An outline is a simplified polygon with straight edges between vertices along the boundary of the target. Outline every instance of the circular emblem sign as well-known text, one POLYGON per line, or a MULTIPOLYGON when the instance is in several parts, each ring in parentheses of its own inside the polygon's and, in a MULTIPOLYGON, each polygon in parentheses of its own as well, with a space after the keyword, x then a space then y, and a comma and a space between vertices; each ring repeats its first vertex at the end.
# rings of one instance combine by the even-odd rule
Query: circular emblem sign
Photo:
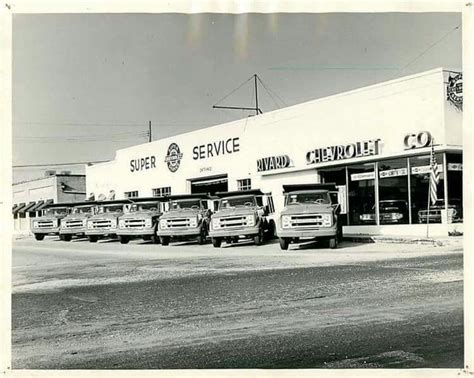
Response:
POLYGON ((171 143, 169 147, 168 148, 167 154, 165 158, 165 162, 167 163, 168 169, 172 172, 176 172, 180 166, 180 162, 183 156, 183 155, 180 151, 179 146, 175 143, 171 143))
POLYGON ((458 74, 452 77, 450 76, 448 80, 447 90, 447 94, 448 100, 450 100, 453 104, 459 108, 462 108, 463 96, 463 83, 462 74, 458 74))

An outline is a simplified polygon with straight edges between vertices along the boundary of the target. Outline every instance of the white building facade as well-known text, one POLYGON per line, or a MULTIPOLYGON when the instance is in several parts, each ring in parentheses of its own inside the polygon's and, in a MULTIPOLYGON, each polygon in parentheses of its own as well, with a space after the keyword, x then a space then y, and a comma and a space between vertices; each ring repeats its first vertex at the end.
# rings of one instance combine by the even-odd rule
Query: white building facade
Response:
POLYGON ((433 142, 441 178, 437 191, 439 200, 445 200, 443 215, 439 222, 430 226, 430 235, 446 235, 451 230, 462 230, 462 216, 448 217, 450 203, 462 203, 462 111, 459 99, 462 95, 462 75, 439 68, 418 74, 323 98, 233 122, 206 128, 117 151, 114 161, 86 167, 87 192, 96 196, 114 191, 117 198, 248 189, 259 189, 272 195, 277 214, 283 207, 282 184, 334 182, 339 186, 346 235, 422 235, 426 233, 426 225, 420 224, 419 211, 427 208, 431 140, 433 142), (407 210, 402 218, 388 224, 380 215, 388 205, 396 202, 407 210))

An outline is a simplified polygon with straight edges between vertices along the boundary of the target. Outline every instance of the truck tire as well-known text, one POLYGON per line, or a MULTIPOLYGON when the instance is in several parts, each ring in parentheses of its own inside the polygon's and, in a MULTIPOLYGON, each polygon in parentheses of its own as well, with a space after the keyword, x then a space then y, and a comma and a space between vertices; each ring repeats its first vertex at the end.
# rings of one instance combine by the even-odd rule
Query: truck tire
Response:
POLYGON ((207 233, 205 228, 202 228, 200 233, 197 239, 198 244, 200 245, 204 245, 206 243, 207 233))
POLYGON ((59 239, 62 241, 66 240, 64 239, 64 235, 60 234, 59 235, 59 239))
POLYGON ((337 248, 337 237, 337 236, 330 239, 329 240, 329 247, 330 249, 334 249, 337 248))
POLYGON ((38 241, 42 241, 44 239, 45 235, 46 234, 42 234, 36 233, 34 235, 36 240, 38 241))
POLYGON ((160 238, 155 234, 153 234, 151 238, 153 244, 160 244, 160 238))
POLYGON ((66 234, 64 235, 63 236, 63 240, 67 242, 70 242, 72 239, 72 234, 66 234))
POLYGON ((118 238, 119 238, 119 242, 122 244, 127 244, 130 240, 130 238, 128 236, 124 235, 119 235, 118 238))
POLYGON ((165 246, 169 245, 170 239, 170 237, 168 236, 161 236, 160 239, 162 245, 165 246))
POLYGON ((283 250, 288 250, 289 246, 289 239, 287 238, 279 238, 280 249, 281 248, 283 250))
POLYGON ((275 238, 275 224, 273 220, 270 220, 268 224, 268 228, 267 232, 266 237, 267 240, 271 240, 275 238))
POLYGON ((89 242, 94 243, 98 241, 98 236, 96 235, 88 235, 88 238, 89 242))
POLYGON ((148 241, 152 240, 152 235, 144 235, 143 238, 144 241, 148 241))
POLYGON ((261 227, 258 234, 253 237, 255 245, 259 246, 263 244, 264 235, 263 230, 261 227))
POLYGON ((212 238, 212 241, 213 247, 218 248, 221 246, 222 240, 221 238, 212 238))

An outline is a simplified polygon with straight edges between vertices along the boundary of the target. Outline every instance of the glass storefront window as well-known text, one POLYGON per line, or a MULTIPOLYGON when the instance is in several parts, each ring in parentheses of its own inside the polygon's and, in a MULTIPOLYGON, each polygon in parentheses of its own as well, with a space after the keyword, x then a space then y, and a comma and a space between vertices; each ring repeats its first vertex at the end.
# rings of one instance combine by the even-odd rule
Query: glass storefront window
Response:
POLYGON ((436 158, 438 165, 438 170, 440 174, 440 179, 437 188, 437 196, 438 200, 436 204, 430 204, 430 209, 428 213, 428 192, 430 176, 430 156, 427 155, 410 158, 411 174, 410 178, 411 184, 411 199, 412 205, 411 209, 412 215, 412 223, 424 223, 429 219, 429 223, 441 223, 441 212, 444 208, 444 183, 443 160, 443 155, 440 153, 436 153, 436 158))
POLYGON ((348 171, 349 185, 348 191, 349 195, 349 217, 350 225, 376 225, 375 208, 375 167, 374 163, 365 163, 347 167, 348 171))
POLYGON ((448 212, 447 217, 448 223, 455 223, 462 222, 463 218, 463 214, 462 199, 463 199, 462 188, 463 173, 462 156, 461 154, 448 153, 447 158, 448 199, 448 212))
POLYGON ((389 160, 378 162, 379 180, 379 217, 381 225, 390 224, 409 224, 408 193, 408 171, 406 158, 389 160))

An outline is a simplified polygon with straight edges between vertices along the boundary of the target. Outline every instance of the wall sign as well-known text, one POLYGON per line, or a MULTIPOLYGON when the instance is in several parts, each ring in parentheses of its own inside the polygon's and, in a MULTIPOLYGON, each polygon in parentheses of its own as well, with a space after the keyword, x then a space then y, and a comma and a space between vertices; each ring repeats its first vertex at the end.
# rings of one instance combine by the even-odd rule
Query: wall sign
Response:
POLYGON ((317 148, 306 153, 306 158, 307 164, 312 164, 331 161, 342 160, 359 157, 375 155, 379 154, 379 145, 380 139, 373 140, 369 140, 352 143, 345 145, 338 145, 321 148, 317 148))
POLYGON ((259 172, 272 170, 286 168, 292 166, 291 160, 288 155, 280 155, 278 156, 274 156, 262 158, 257 160, 257 171, 259 172))
POLYGON ((463 82, 462 73, 459 73, 454 76, 449 75, 447 87, 447 100, 451 102, 457 109, 462 110, 463 106, 463 82))
POLYGON ((404 144, 405 150, 417 148, 421 148, 429 146, 431 144, 432 138, 431 134, 427 131, 422 131, 416 134, 407 134, 404 138, 404 144))
POLYGON ((230 138, 226 140, 199 145, 193 147, 193 159, 195 160, 204 159, 216 156, 227 154, 231 154, 240 151, 239 137, 234 138, 230 138))
POLYGON ((180 166, 180 162, 183 156, 178 145, 175 143, 171 143, 169 147, 168 148, 167 154, 165 158, 165 162, 167 163, 168 169, 172 172, 176 172, 180 166))
POLYGON ((375 179, 375 172, 364 172, 366 173, 361 173, 351 174, 351 181, 355 181, 370 180, 375 179))
MULTIPOLYGON (((426 165, 424 166, 419 166, 411 167, 411 173, 414 174, 425 174, 430 173, 431 167, 430 165, 426 165)), ((443 166, 442 164, 438 164, 438 172, 442 173, 443 171, 443 166)))
POLYGON ((451 171, 462 171, 463 169, 463 164, 461 163, 448 163, 447 166, 448 170, 451 171))
POLYGON ((156 168, 156 158, 153 154, 152 156, 148 156, 143 158, 134 159, 130 160, 130 171, 133 172, 144 170, 146 170, 156 168))
POLYGON ((393 169, 381 171, 379 171, 379 177, 382 178, 386 178, 402 176, 406 176, 408 172, 407 168, 399 168, 397 169, 393 169))

